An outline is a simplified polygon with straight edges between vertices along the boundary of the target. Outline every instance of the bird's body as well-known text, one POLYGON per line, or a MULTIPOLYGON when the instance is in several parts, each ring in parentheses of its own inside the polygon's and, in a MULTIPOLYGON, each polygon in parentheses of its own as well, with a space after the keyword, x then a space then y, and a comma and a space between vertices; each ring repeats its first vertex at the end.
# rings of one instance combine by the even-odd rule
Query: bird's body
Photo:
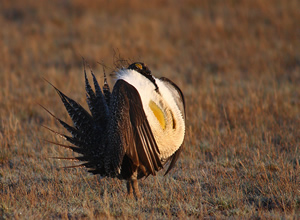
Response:
POLYGON ((127 68, 120 69, 116 73, 116 81, 112 92, 110 92, 109 87, 105 80, 104 86, 102 91, 93 73, 92 74, 94 83, 95 91, 93 91, 85 74, 87 101, 91 114, 76 102, 65 95, 54 87, 60 96, 74 124, 73 127, 69 125, 57 118, 58 121, 70 132, 72 136, 61 135, 68 141, 76 146, 59 145, 69 148, 78 153, 83 155, 75 158, 81 161, 86 161, 81 166, 87 167, 89 172, 103 176, 114 177, 127 180, 128 193, 130 194, 134 191, 136 197, 140 197, 140 193, 138 189, 137 179, 150 175, 154 175, 161 169, 168 160, 172 160, 166 173, 173 167, 181 151, 185 133, 185 113, 184 98, 180 89, 172 82, 166 78, 156 78, 152 76, 150 71, 147 66, 142 63, 133 63, 127 68))
POLYGON ((143 105, 143 109, 146 115, 160 152, 160 159, 166 159, 172 155, 181 145, 183 141, 184 137, 184 133, 185 127, 182 113, 179 106, 184 104, 175 101, 177 91, 173 88, 169 88, 166 84, 167 82, 160 79, 154 78, 157 85, 159 89, 158 91, 155 90, 155 86, 148 80, 144 80, 145 77, 136 71, 130 69, 126 69, 118 72, 118 79, 122 79, 135 88, 139 94, 143 105))

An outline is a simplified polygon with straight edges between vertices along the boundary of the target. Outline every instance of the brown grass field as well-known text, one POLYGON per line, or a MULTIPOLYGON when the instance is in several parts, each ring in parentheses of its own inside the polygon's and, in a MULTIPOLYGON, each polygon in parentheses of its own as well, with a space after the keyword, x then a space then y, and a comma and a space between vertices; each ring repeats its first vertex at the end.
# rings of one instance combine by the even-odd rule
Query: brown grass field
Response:
POLYGON ((161 0, 145 1, 131 0, 101 1, 81 0, 69 1, 1 0, 0 5, 0 167, 0 219, 71 219, 118 218, 125 219, 138 218, 142 219, 197 218, 222 219, 226 218, 243 219, 300 219, 300 116, 299 112, 300 100, 300 0, 262 0, 211 0, 165 1, 161 0), (103 78, 102 62, 107 65, 106 73, 115 68, 114 61, 121 57, 131 61, 144 61, 157 77, 166 76, 178 84, 185 95, 187 117, 184 150, 174 169, 165 178, 162 171, 155 177, 151 176, 139 182, 144 200, 138 201, 127 197, 125 183, 115 179, 108 179, 90 175, 85 169, 59 169, 75 163, 50 159, 55 156, 74 156, 72 152, 45 142, 49 140, 65 143, 41 125, 66 133, 62 127, 37 104, 43 105, 57 116, 70 122, 64 107, 55 91, 43 78, 48 80, 64 92, 86 107, 82 58, 86 58, 101 83, 103 78))

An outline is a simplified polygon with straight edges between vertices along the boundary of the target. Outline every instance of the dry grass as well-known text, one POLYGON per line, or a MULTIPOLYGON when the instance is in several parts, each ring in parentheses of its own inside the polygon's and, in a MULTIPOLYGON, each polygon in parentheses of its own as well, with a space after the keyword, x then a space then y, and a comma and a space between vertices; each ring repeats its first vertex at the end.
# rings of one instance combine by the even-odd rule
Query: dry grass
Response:
POLYGON ((2 0, 0 4, 0 25, 1 29, 0 46, 0 188, 0 218, 28 218, 32 219, 51 218, 98 218, 102 217, 141 218, 228 218, 278 218, 297 219, 300 214, 299 169, 300 117, 299 113, 300 75, 299 11, 300 5, 298 0, 282 1, 278 0, 226 1, 150 1, 146 3, 137 0, 101 1, 16 1, 2 0), (66 170, 57 168, 70 164, 50 159, 51 156, 73 155, 72 153, 43 142, 43 139, 54 140, 53 134, 42 128, 42 124, 62 132, 58 124, 36 104, 40 103, 65 120, 67 114, 54 90, 41 78, 48 79, 64 92, 85 105, 84 86, 81 57, 85 57, 96 73, 98 79, 102 79, 102 67, 96 63, 101 61, 113 67, 113 49, 118 49, 123 57, 146 62, 156 76, 168 76, 184 90, 187 106, 187 128, 184 151, 175 169, 165 178, 161 175, 147 178, 140 183, 145 200, 138 202, 126 198, 125 183, 112 179, 101 179, 79 169, 66 170))

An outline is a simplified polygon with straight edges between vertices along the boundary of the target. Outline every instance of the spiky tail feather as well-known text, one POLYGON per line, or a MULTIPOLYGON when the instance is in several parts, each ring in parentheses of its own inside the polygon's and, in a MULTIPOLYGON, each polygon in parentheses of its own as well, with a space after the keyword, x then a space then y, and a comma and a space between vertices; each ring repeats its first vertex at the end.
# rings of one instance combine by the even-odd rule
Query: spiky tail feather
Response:
POLYGON ((82 106, 72 99, 67 96, 58 89, 55 86, 45 79, 56 91, 60 97, 67 111, 73 122, 73 126, 70 125, 58 118, 43 106, 42 107, 63 126, 72 136, 72 137, 57 132, 45 126, 49 130, 62 137, 75 146, 69 146, 52 142, 50 143, 70 149, 83 155, 73 158, 66 158, 56 157, 56 159, 61 159, 85 161, 86 163, 80 165, 72 166, 70 167, 81 167, 83 166, 89 168, 89 172, 95 174, 99 174, 103 176, 107 175, 104 168, 104 151, 105 145, 104 140, 107 123, 109 116, 109 105, 108 101, 111 94, 106 80, 106 76, 104 74, 104 84, 103 93, 92 71, 91 70, 95 92, 91 87, 88 81, 85 68, 84 67, 85 83, 87 101, 91 114, 88 113, 82 106))

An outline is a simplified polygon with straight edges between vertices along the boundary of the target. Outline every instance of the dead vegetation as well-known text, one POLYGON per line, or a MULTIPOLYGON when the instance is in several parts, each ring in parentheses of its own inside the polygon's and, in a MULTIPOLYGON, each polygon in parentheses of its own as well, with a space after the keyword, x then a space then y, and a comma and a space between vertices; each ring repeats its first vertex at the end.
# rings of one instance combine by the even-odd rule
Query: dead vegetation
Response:
POLYGON ((61 218, 65 219, 113 217, 130 218, 224 218, 228 217, 243 218, 281 218, 294 219, 299 217, 300 194, 299 189, 299 161, 300 125, 299 104, 300 84, 299 1, 260 0, 246 1, 150 1, 146 3, 137 0, 99 1, 11 1, 5 0, 0 3, 0 23, 1 29, 0 50, 0 213, 2 218, 61 218), (45 125, 59 131, 63 131, 59 126, 37 103, 47 107, 59 117, 66 119, 67 114, 54 90, 42 79, 47 79, 64 92, 85 106, 84 78, 81 55, 89 62, 99 80, 103 77, 101 62, 113 68, 114 50, 118 50, 123 57, 135 61, 143 61, 151 68, 154 75, 170 77, 181 87, 185 95, 187 106, 187 127, 184 151, 175 169, 167 176, 149 177, 140 183, 144 199, 140 202, 126 198, 125 183, 111 179, 101 179, 80 169, 57 169, 70 163, 49 159, 53 156, 72 156, 71 152, 45 143, 43 139, 61 141, 40 125, 45 125))

